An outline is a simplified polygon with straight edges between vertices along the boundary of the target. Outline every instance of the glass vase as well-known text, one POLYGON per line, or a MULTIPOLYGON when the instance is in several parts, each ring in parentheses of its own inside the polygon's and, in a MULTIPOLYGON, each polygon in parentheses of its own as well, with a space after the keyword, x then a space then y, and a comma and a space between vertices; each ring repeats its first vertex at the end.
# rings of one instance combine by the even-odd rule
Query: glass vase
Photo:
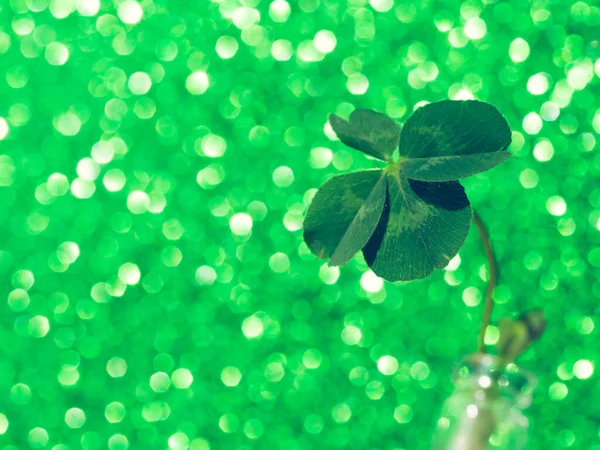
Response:
POLYGON ((523 450, 526 445, 529 423, 522 411, 531 404, 531 393, 537 383, 535 376, 520 369, 514 363, 502 368, 499 358, 484 354, 475 354, 469 356, 459 365, 455 375, 455 391, 444 403, 431 450, 523 450))

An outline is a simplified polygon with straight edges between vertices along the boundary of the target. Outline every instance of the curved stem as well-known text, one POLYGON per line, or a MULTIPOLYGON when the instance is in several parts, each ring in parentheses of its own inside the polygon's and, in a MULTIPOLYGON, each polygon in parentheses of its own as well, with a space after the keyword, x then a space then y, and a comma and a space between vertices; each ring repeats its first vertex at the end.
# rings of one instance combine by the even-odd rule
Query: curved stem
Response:
POLYGON ((497 282, 497 272, 496 261, 490 242, 489 236, 483 224, 477 214, 474 211, 473 216, 473 223, 477 226, 488 261, 490 276, 487 286, 486 292, 484 309, 478 341, 478 351, 483 353, 485 344, 485 333, 490 321, 494 304, 492 295, 497 282))

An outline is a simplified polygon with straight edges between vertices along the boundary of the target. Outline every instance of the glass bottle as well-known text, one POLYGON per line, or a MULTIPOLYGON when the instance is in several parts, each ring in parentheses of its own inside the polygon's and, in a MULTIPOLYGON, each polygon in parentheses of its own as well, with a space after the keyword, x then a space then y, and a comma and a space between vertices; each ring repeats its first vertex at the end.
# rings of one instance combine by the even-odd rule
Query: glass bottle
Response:
POLYGON ((537 383, 536 377, 510 363, 503 369, 499 357, 483 354, 468 355, 459 366, 455 375, 455 391, 444 403, 431 450, 524 450, 529 426, 529 422, 522 411, 531 404, 531 393, 537 383))

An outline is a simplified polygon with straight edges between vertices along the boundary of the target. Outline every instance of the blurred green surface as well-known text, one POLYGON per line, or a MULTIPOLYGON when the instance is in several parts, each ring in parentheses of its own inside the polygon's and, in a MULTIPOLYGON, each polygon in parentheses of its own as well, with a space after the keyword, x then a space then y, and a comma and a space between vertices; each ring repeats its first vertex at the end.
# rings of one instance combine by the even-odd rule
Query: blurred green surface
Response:
MULTIPOLYGON (((541 380, 528 414, 533 424, 529 449, 599 449, 600 389, 594 369, 600 350, 597 331, 600 258, 600 160, 598 156, 600 51, 599 46, 600 8, 582 1, 415 1, 253 0, 195 1, 1 0, 0 13, 0 449, 328 449, 426 450, 443 400, 450 393, 452 364, 475 349, 486 277, 485 258, 474 226, 458 258, 424 281, 391 285, 376 279, 359 256, 338 272, 315 260, 301 240, 302 218, 316 189, 331 175, 378 164, 338 143, 326 122, 329 112, 347 116, 354 107, 373 108, 403 123, 421 101, 475 98, 492 103, 505 115, 513 130, 512 159, 492 171, 464 181, 471 203, 489 228, 501 269, 494 318, 541 306, 549 322, 546 335, 523 355, 520 362, 541 380)), ((487 343, 497 340, 497 329, 490 328, 487 343)))

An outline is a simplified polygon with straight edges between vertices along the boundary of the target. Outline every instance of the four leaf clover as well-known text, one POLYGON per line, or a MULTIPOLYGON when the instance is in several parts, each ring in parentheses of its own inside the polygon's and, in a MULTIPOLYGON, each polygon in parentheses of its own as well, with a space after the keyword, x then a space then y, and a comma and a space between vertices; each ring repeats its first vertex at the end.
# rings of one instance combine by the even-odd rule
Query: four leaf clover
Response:
POLYGON ((379 276, 389 281, 407 281, 427 277, 436 268, 443 269, 456 254, 466 239, 472 215, 471 207, 462 186, 458 180, 490 169, 512 156, 506 151, 511 141, 511 133, 506 121, 494 106, 478 101, 440 101, 419 108, 406 122, 401 131, 397 122, 380 113, 361 109, 353 111, 348 121, 331 114, 330 121, 332 128, 343 143, 372 157, 389 162, 385 169, 359 171, 333 177, 322 186, 313 199, 304 222, 304 238, 311 251, 319 258, 330 259, 329 266, 344 265, 361 249, 369 267, 379 276), (399 145, 399 158, 394 162, 393 155, 399 145))

